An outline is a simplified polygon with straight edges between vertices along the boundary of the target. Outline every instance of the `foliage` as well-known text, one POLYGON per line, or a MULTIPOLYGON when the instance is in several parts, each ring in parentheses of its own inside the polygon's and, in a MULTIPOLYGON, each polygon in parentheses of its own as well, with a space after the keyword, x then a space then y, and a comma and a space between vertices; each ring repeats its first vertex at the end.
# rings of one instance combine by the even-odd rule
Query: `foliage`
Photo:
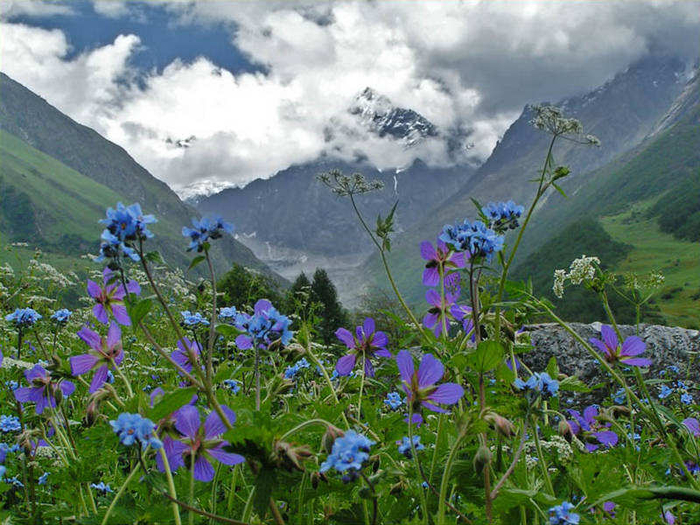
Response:
MULTIPOLYGON (((550 146, 537 181, 538 192, 527 210, 512 203, 491 203, 477 210, 483 220, 446 226, 439 251, 422 244, 421 254, 427 262, 425 316, 419 321, 398 290, 385 255, 390 250, 393 210, 372 231, 352 199, 376 186, 362 178, 335 174, 325 182, 350 201, 385 265, 386 275, 399 301, 383 310, 389 333, 371 317, 335 328, 337 342, 323 343, 324 322, 338 311, 288 317, 269 300, 282 304, 272 284, 237 266, 217 283, 209 249, 229 226, 217 218, 192 223, 210 233, 205 241, 186 227, 181 248, 192 242, 192 264, 208 269, 208 279, 195 284, 166 268, 148 247, 147 223, 157 237, 159 225, 135 206, 108 210, 107 229, 131 251, 105 251, 107 271, 96 265, 79 306, 68 316, 54 293, 77 277, 35 260, 26 267, 0 266, 0 384, 0 521, 27 523, 127 523, 342 524, 418 523, 585 524, 698 523, 699 515, 697 384, 689 374, 689 362, 671 366, 652 379, 647 372, 651 361, 642 338, 621 336, 611 290, 631 305, 637 319, 664 279, 659 276, 618 278, 605 264, 605 257, 621 257, 626 247, 608 240, 606 252, 573 261, 568 272, 555 272, 558 297, 581 288, 596 296, 607 319, 599 337, 586 342, 529 285, 507 279, 533 210, 569 171, 553 162, 550 146), (532 346, 520 326, 544 315, 575 337, 608 380, 602 385, 588 385, 580 377, 564 375, 553 357, 543 370, 526 367, 532 346), (578 393, 590 393, 594 388, 602 394, 596 406, 580 407, 578 393), (512 243, 504 238, 506 227, 515 233, 512 243)), ((537 109, 552 139, 578 140, 582 125, 547 107, 537 109)), ((296 294, 318 295, 320 307, 336 305, 326 273, 317 271, 312 284, 300 277, 296 294)), ((585 233, 606 240, 605 232, 597 223, 587 223, 585 233)), ((579 250, 562 238, 558 250, 579 250)))

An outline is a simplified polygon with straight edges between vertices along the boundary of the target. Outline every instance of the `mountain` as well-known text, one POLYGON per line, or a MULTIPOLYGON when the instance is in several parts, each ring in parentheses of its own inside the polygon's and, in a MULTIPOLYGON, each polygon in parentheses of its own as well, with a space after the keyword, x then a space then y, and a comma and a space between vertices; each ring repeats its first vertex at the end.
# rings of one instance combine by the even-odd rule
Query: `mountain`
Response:
MULTIPOLYGON (((665 322, 700 328, 697 312, 700 297, 700 165, 700 73, 696 71, 676 99, 653 127, 654 131, 645 141, 601 168, 588 173, 582 183, 564 182, 563 186, 570 198, 555 194, 539 211, 524 239, 550 239, 547 243, 529 254, 515 270, 514 275, 523 278, 531 275, 537 292, 550 295, 553 269, 568 267, 572 258, 581 256, 550 249, 565 244, 575 230, 586 236, 593 228, 605 231, 586 246, 586 255, 606 254, 612 243, 624 243, 628 248, 623 256, 607 262, 618 272, 633 271, 639 273, 659 270, 667 279, 655 304, 665 322), (592 222, 595 226, 581 227, 592 222)), ((579 308, 573 305, 572 314, 579 308)))
MULTIPOLYGON (((575 192, 577 187, 587 181, 588 173, 609 163, 626 151, 633 149, 658 128, 658 124, 683 91, 687 77, 685 63, 675 57, 659 56, 648 56, 616 75, 602 86, 588 93, 564 99, 555 104, 563 109, 566 116, 578 118, 583 124, 585 131, 598 137, 602 144, 599 148, 585 147, 563 140, 559 141, 553 153, 557 165, 569 165, 572 173, 567 180, 569 191, 575 192)), ((425 239, 434 239, 444 225, 476 214, 471 198, 484 202, 512 199, 519 203, 529 204, 537 188, 531 181, 541 169, 549 141, 549 135, 537 130, 530 124, 533 114, 532 106, 527 105, 517 120, 511 125, 494 149, 491 155, 461 187, 427 214, 425 219, 396 239, 391 259, 392 265, 396 265, 400 287, 414 303, 420 302, 424 291, 420 285, 421 260, 418 256, 418 244, 425 239)), ((526 234, 519 257, 525 256, 546 241, 552 229, 542 235, 526 234)), ((373 257, 365 268, 380 283, 383 278, 377 258, 373 257)))
MULTIPOLYGON (((213 195, 191 200, 201 213, 218 213, 235 224, 241 241, 253 249, 256 255, 286 278, 293 278, 301 271, 312 271, 318 266, 326 268, 338 287, 345 303, 352 302, 358 291, 357 269, 374 247, 354 215, 349 199, 337 197, 315 177, 319 174, 337 168, 348 174, 360 172, 369 180, 377 179, 385 183, 382 190, 359 196, 356 200, 366 220, 373 224, 378 214, 386 215, 397 200, 400 204, 396 216, 396 230, 400 231, 412 227, 423 219, 432 206, 448 197, 473 173, 474 168, 467 164, 448 167, 432 167, 418 159, 408 166, 380 170, 359 152, 355 161, 343 160, 335 155, 332 148, 317 160, 285 169, 266 179, 258 179, 241 188, 230 188, 213 195)), ((358 129, 382 139, 390 140, 406 149, 419 147, 423 141, 447 139, 435 125, 413 110, 394 106, 389 99, 368 88, 357 96, 342 119, 332 120, 326 134, 330 145, 341 134, 358 133, 358 129)))
MULTIPOLYGON (((88 251, 95 254, 98 250, 101 228, 97 221, 104 217, 106 207, 115 205, 119 200, 127 204, 139 202, 146 213, 154 213, 159 221, 153 228, 156 238, 148 243, 155 249, 159 249, 168 263, 186 268, 191 256, 184 251, 187 243, 180 233, 182 226, 197 214, 196 210, 183 203, 167 185, 155 178, 131 158, 125 150, 102 137, 95 131, 72 120, 32 92, 0 72, 0 146, 3 161, 0 167, 0 232, 5 240, 30 243, 58 256, 78 256, 88 251)), ((271 271, 256 258, 250 250, 232 238, 227 238, 215 243, 212 252, 216 269, 220 272, 228 270, 233 262, 265 272, 271 271)))

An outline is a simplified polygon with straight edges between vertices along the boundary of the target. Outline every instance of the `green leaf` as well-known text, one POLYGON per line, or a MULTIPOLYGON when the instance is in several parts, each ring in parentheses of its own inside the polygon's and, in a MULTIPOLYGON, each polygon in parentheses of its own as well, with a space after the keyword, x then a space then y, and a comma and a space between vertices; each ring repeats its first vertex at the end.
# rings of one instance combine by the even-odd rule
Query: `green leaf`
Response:
POLYGON ((226 324, 219 324, 215 326, 215 331, 222 335, 226 338, 234 338, 244 332, 238 329, 233 326, 226 324))
POLYGON ((157 251, 152 251, 145 254, 145 257, 146 261, 158 264, 163 264, 164 260, 161 253, 160 252, 156 250, 157 251))
POLYGON ((151 299, 143 299, 130 308, 130 312, 129 313, 132 324, 132 326, 138 326, 149 312, 153 305, 151 299))
POLYGON ((165 394, 165 395, 152 409, 148 411, 148 416, 152 421, 156 422, 180 408, 191 400, 198 390, 193 387, 184 389, 179 389, 173 392, 165 394))
POLYGON ((546 369, 546 371, 552 379, 557 379, 559 374, 559 368, 557 364, 556 359, 553 355, 548 362, 546 369))
POLYGON ((199 255, 194 258, 191 262, 188 268, 188 271, 192 270, 192 269, 205 260, 205 256, 203 255, 199 255))
POLYGON ((583 392, 590 392, 592 389, 582 382, 578 377, 574 376, 570 376, 558 382, 560 390, 564 391, 583 392))
POLYGON ((560 186, 553 182, 552 181, 552 185, 563 197, 568 198, 568 197, 564 191, 560 186))
POLYGON ((470 354, 469 359, 471 367, 478 372, 486 372, 495 368, 500 364, 504 357, 504 348, 502 344, 495 341, 489 340, 479 343, 474 353, 470 354))

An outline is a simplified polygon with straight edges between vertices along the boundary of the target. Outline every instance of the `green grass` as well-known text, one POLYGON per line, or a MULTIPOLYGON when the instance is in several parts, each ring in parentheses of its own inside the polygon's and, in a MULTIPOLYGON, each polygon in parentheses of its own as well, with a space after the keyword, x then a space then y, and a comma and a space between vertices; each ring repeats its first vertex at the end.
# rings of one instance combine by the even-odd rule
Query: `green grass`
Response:
POLYGON ((673 235, 662 232, 655 218, 648 218, 646 211, 653 205, 653 201, 641 201, 622 214, 602 218, 600 222, 613 239, 623 242, 633 247, 626 257, 616 265, 615 270, 619 272, 631 272, 643 274, 653 270, 660 270, 665 278, 665 283, 655 302, 668 324, 696 328, 700 328, 700 244, 677 239, 673 235))

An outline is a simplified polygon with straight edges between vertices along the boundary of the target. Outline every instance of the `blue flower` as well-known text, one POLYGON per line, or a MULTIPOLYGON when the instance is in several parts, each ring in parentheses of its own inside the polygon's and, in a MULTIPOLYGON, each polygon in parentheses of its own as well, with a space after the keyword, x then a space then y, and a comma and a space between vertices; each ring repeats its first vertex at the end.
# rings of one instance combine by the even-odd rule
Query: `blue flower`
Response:
POLYGON ((137 262, 140 261, 140 257, 133 248, 127 245, 116 236, 111 233, 107 230, 104 230, 101 236, 102 243, 101 241, 99 256, 95 258, 95 262, 101 262, 106 259, 117 259, 127 257, 133 261, 137 262))
POLYGON ((612 395, 613 401, 617 404, 621 404, 625 403, 626 399, 626 392, 624 388, 620 388, 612 395))
POLYGON ((511 200, 508 201, 495 203, 490 201, 481 211, 488 220, 489 226, 501 234, 508 229, 516 229, 519 225, 518 220, 524 211, 524 207, 516 204, 511 200))
POLYGON ((661 387, 661 391, 659 392, 658 397, 660 399, 664 399, 670 396, 674 391, 666 385, 662 385, 661 387))
POLYGON ((21 424, 18 417, 14 416, 0 415, 0 429, 4 432, 12 432, 21 430, 21 424))
POLYGON ((45 485, 47 481, 47 479, 50 473, 48 472, 46 472, 40 476, 37 481, 39 485, 45 485))
POLYGON ((338 438, 334 441, 331 453, 326 460, 322 464, 319 470, 323 473, 332 468, 341 473, 345 474, 343 481, 350 481, 356 478, 363 465, 369 458, 370 449, 375 443, 364 436, 355 432, 354 430, 348 430, 344 436, 338 438))
POLYGON ((238 348, 245 350, 257 345, 267 348, 274 342, 279 341, 284 347, 290 342, 293 334, 289 329, 291 320, 276 310, 268 300, 262 299, 255 304, 253 316, 239 312, 234 325, 245 333, 238 336, 235 341, 238 348))
POLYGON ((468 251, 472 257, 485 257, 489 262, 495 252, 502 250, 504 242, 504 237, 488 227, 481 221, 475 221, 471 223, 466 219, 462 224, 450 225, 444 226, 443 231, 438 238, 449 245, 455 250, 459 252, 468 251))
POLYGON ((24 484, 15 476, 16 477, 9 478, 5 478, 4 481, 9 484, 11 484, 18 488, 23 488, 24 484))
POLYGON ((17 308, 12 314, 8 314, 5 318, 6 321, 13 322, 17 328, 24 328, 33 326, 42 316, 32 308, 17 308))
POLYGON ((683 404, 688 405, 692 404, 694 400, 693 399, 692 395, 686 392, 687 393, 683 393, 680 397, 680 400, 683 404))
POLYGON ((232 379, 227 379, 223 381, 224 386, 230 390, 231 390, 234 395, 238 393, 240 390, 240 382, 236 380, 232 379))
POLYGON ((94 483, 90 483, 90 487, 104 494, 108 493, 112 493, 114 491, 110 488, 109 484, 106 484, 102 481, 96 484, 94 483))
POLYGON ((183 318, 183 324, 187 326, 195 326, 199 324, 207 326, 211 323, 208 320, 204 318, 200 312, 191 313, 190 311, 180 311, 183 318))
POLYGON ((306 358, 302 358, 294 365, 301 369, 306 369, 310 367, 310 365, 306 358))
POLYGON ((219 318, 225 320, 234 320, 238 314, 237 309, 233 306, 229 307, 225 307, 221 308, 219 315, 219 318))
POLYGON ((294 379, 299 369, 296 365, 294 365, 286 368, 284 375, 285 379, 292 380, 294 379))
POLYGON ((194 228, 182 227, 182 235, 190 240, 190 244, 187 251, 195 249, 199 252, 203 251, 206 243, 210 240, 214 240, 222 237, 224 232, 232 235, 234 230, 233 225, 224 221, 219 217, 209 218, 211 217, 205 217, 199 220, 195 218, 192 219, 192 224, 194 228))
POLYGON ((16 380, 10 380, 5 382, 5 385, 12 391, 16 390, 18 388, 19 384, 16 380))
POLYGON ((551 378, 547 372, 543 372, 541 373, 535 373, 525 382, 519 378, 515 380, 514 385, 516 389, 526 391, 534 392, 542 395, 543 398, 554 397, 556 396, 559 388, 559 382, 551 378))
POLYGON ((580 516, 577 514, 570 511, 576 507, 565 500, 561 505, 555 506, 549 509, 549 521, 550 525, 577 525, 580 521, 580 516))
MULTIPOLYGON (((411 440, 407 437, 403 437, 401 441, 397 441, 398 448, 398 452, 411 460, 412 454, 411 440)), ((423 450, 425 448, 423 444, 420 443, 420 436, 413 436, 412 439, 413 443, 413 447, 417 451, 423 450)))
POLYGON ((64 308, 57 311, 52 314, 50 318, 58 323, 66 323, 69 319, 72 314, 70 310, 64 308))
POLYGON ((154 436, 155 425, 151 420, 144 418, 138 414, 123 413, 118 416, 117 420, 110 421, 110 425, 118 436, 121 443, 127 446, 131 446, 138 441, 144 449, 148 445, 157 450, 162 447, 161 441, 154 436))
POLYGON ((148 230, 147 225, 158 222, 153 215, 143 215, 140 204, 135 203, 126 208, 120 201, 116 209, 110 208, 106 211, 107 218, 99 221, 102 224, 106 226, 106 230, 122 242, 131 241, 142 239, 152 238, 153 234, 148 230))
POLYGON ((397 392, 388 393, 384 402, 387 405, 393 410, 395 410, 401 406, 403 402, 401 395, 397 392))

